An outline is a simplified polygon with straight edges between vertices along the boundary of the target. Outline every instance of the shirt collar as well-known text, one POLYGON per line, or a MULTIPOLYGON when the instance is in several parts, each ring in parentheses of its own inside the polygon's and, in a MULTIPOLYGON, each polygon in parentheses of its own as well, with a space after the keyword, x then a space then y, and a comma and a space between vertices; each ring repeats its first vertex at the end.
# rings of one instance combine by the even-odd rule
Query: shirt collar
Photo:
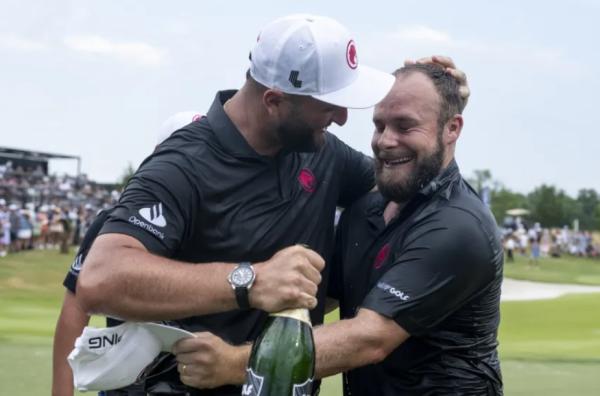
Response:
POLYGON ((213 102, 207 114, 207 119, 219 142, 226 151, 235 157, 242 158, 262 158, 248 143, 244 137, 236 127, 224 110, 223 106, 227 100, 231 98, 237 91, 235 90, 218 91, 213 102))
POLYGON ((452 159, 448 166, 437 176, 417 193, 428 198, 439 191, 447 200, 450 196, 451 188, 456 180, 457 181, 460 177, 459 169, 455 159, 452 159))

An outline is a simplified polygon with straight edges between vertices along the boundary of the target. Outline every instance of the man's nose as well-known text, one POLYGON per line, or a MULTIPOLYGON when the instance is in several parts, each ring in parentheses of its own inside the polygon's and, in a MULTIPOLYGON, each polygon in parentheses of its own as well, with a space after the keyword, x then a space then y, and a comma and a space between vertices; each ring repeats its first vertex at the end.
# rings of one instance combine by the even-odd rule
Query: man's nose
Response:
POLYGON ((343 126, 346 122, 348 117, 348 113, 347 108, 339 107, 336 106, 333 113, 332 121, 339 125, 339 126, 343 126))
POLYGON ((376 142, 378 148, 383 149, 387 149, 395 147, 398 143, 397 134, 392 131, 390 127, 386 126, 377 138, 376 142))

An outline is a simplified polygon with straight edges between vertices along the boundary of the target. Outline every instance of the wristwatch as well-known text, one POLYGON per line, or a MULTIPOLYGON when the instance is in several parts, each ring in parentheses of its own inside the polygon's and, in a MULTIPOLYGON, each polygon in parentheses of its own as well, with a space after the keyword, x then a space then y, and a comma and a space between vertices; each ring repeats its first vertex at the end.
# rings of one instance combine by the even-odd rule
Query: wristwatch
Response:
POLYGON ((228 277, 228 281, 235 292, 237 302, 240 309, 250 309, 249 296, 249 290, 252 286, 256 277, 255 272, 250 262, 241 262, 236 268, 232 270, 228 277))

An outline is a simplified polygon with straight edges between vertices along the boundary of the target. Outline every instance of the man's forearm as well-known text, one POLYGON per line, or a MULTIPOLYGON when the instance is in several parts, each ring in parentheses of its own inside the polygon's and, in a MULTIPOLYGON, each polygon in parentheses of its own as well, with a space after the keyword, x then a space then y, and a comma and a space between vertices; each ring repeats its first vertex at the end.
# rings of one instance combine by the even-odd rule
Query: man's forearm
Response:
POLYGON ((89 323, 89 318, 78 305, 74 295, 68 291, 65 294, 63 305, 56 327, 53 346, 53 363, 52 396, 73 396, 73 376, 72 371, 67 361, 68 354, 73 350, 76 338, 81 335, 82 330, 89 323))
MULTIPOLYGON (((209 388, 229 384, 241 385, 245 382, 246 370, 250 358, 252 345, 228 346, 223 340, 209 333, 197 333, 197 337, 181 340, 175 347, 173 351, 180 365, 187 366, 181 375, 181 379, 185 384, 198 388, 209 388)), ((352 321, 348 320, 324 326, 315 329, 314 333, 316 352, 316 360, 315 377, 320 378, 339 373, 365 364, 374 363, 384 358, 384 355, 376 356, 374 348, 369 348, 365 342, 355 343, 358 338, 352 332, 352 321)))
POLYGON ((355 318, 343 320, 316 328, 314 332, 316 355, 315 377, 320 378, 329 376, 363 366, 380 362, 410 336, 400 327, 392 321, 372 311, 361 309, 355 318))
MULTIPOLYGON (((313 330, 316 354, 315 378, 322 378, 368 364, 376 363, 384 359, 388 352, 379 347, 377 343, 364 336, 361 331, 356 331, 356 321, 350 320, 345 320, 318 327, 313 330)), ((240 384, 245 380, 245 369, 249 363, 252 345, 241 345, 236 347, 234 352, 230 351, 226 357, 232 369, 228 370, 230 376, 225 383, 240 384)))
MULTIPOLYGON (((383 318, 371 311, 367 312, 364 309, 359 317, 340 321, 315 328, 313 332, 315 344, 316 356, 315 378, 322 378, 333 375, 359 367, 380 362, 409 336, 406 332, 388 319, 383 318)), ((245 379, 245 368, 249 363, 252 345, 242 345, 234 347, 225 357, 217 353, 218 357, 229 362, 228 379, 222 384, 241 384, 245 379)), ((214 362, 220 360, 215 357, 208 360, 214 362)))
MULTIPOLYGON (((409 335, 392 320, 384 317, 373 311, 361 309, 355 318, 341 321, 314 329, 316 356, 315 378, 321 378, 366 365, 380 362, 394 349, 407 339, 409 335)), ((245 372, 251 353, 251 345, 231 346, 218 337, 208 333, 196 333, 196 337, 182 340, 175 345, 173 352, 177 357, 180 366, 186 365, 186 370, 180 370, 182 380, 185 384, 199 388, 211 388, 227 384, 242 384, 245 379, 245 372)))
MULTIPOLYGON (((228 311, 238 307, 234 291, 226 278, 238 264, 220 262, 196 264, 180 262, 150 254, 139 241, 129 236, 118 234, 106 234, 98 237, 90 250, 78 280, 78 298, 86 312, 97 313, 129 320, 169 320, 228 311)), ((320 272, 324 266, 324 260, 316 252, 296 244, 280 250, 268 260, 253 265, 256 275, 254 283, 248 294, 250 307, 270 312, 275 312, 290 308, 313 308, 317 305, 316 295, 321 277, 320 272)))
POLYGON ((333 375, 364 365, 378 362, 382 359, 375 347, 369 348, 366 342, 353 334, 351 320, 345 320, 322 326, 315 329, 314 334, 316 354, 316 360, 315 377, 322 378, 333 375))
POLYGON ((115 247, 113 235, 99 236, 86 260, 78 281, 78 295, 86 311, 131 320, 165 320, 226 311, 237 307, 233 290, 227 281, 227 275, 234 268, 234 264, 218 263, 208 263, 200 265, 193 265, 153 255, 134 243, 141 244, 130 237, 128 241, 132 245, 115 247))

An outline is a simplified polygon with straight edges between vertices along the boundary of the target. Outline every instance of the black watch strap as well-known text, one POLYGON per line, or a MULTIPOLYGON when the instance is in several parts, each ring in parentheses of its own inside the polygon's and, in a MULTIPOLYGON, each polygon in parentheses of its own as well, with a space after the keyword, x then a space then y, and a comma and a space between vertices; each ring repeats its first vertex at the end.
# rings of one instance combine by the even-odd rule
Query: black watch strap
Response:
POLYGON ((233 290, 235 290, 235 294, 237 303, 240 309, 244 309, 245 310, 250 309, 249 295, 247 287, 237 287, 233 290))

